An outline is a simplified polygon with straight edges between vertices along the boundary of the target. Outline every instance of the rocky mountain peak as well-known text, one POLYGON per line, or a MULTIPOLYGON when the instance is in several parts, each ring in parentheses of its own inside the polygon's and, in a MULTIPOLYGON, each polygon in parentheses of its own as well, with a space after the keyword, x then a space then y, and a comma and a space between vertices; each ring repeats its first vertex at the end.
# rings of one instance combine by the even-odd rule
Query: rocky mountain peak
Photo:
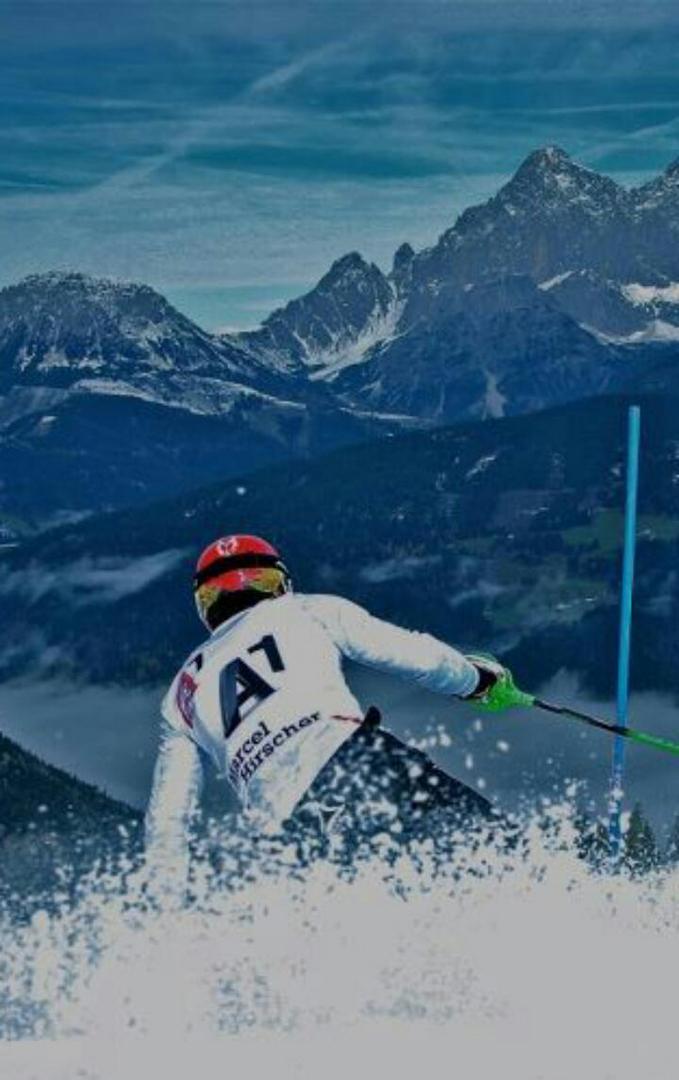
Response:
POLYGON ((12 296, 38 300, 47 307, 57 299, 65 302, 96 305, 110 313, 135 303, 143 302, 149 315, 155 311, 157 315, 169 308, 168 302, 148 285, 144 284, 91 276, 83 272, 54 270, 41 273, 31 274, 16 284, 0 291, 0 297, 12 296))
POLYGON ((366 335, 375 335, 393 307, 394 293, 389 280, 374 263, 368 263, 360 253, 353 251, 336 260, 314 288, 300 298, 291 301, 268 317, 260 331, 240 335, 238 340, 248 348, 275 353, 275 365, 286 370, 294 370, 296 366, 314 366, 337 362, 338 358, 366 335))
POLYGON ((374 267, 366 261, 359 252, 354 251, 346 254, 334 261, 329 270, 320 281, 318 287, 345 279, 350 279, 364 275, 369 275, 374 267))
POLYGON ((560 147, 553 145, 549 145, 535 150, 528 155, 517 171, 556 171, 575 167, 570 155, 560 147))
POLYGON ((391 274, 391 278, 399 295, 406 291, 410 280, 413 262, 416 256, 412 246, 408 243, 403 243, 397 250, 394 256, 391 274))
POLYGON ((387 279, 376 264, 367 262, 359 252, 351 252, 336 260, 311 292, 307 294, 307 298, 318 297, 330 291, 337 295, 344 295, 348 299, 359 294, 375 294, 376 299, 381 296, 385 302, 388 298, 389 290, 387 279))
POLYGON ((537 216, 558 212, 573 211, 593 217, 602 217, 625 208, 628 198, 627 192, 612 180, 577 163, 561 147, 549 146, 535 151, 526 158, 512 178, 491 202, 510 213, 522 212, 537 216))
MULTIPOLYGON (((572 241, 581 242, 583 224, 587 222, 607 227, 630 217, 633 203, 628 192, 610 179, 574 162, 563 149, 548 145, 531 153, 504 187, 487 202, 464 211, 454 226, 441 237, 438 248, 459 253, 460 248, 484 247, 484 260, 489 256, 501 272, 523 272, 530 267, 530 260, 511 264, 512 256, 506 245, 516 254, 530 248, 534 241, 536 228, 555 230, 555 240, 566 250, 572 241)), ((469 280, 475 280, 475 268, 469 280)))
POLYGON ((410 273, 412 287, 404 309, 404 319, 410 322, 429 317, 432 304, 439 308, 447 293, 463 290, 470 284, 517 274, 529 276, 537 284, 575 269, 594 268, 608 276, 635 281, 639 245, 632 234, 636 211, 633 195, 614 181, 579 164, 558 146, 548 146, 532 151, 497 194, 484 203, 465 210, 454 225, 441 236, 437 244, 415 256, 410 273))
POLYGON ((400 245, 395 254, 393 261, 393 271, 395 272, 412 261, 415 254, 414 250, 410 244, 405 242, 400 245))
POLYGON ((52 319, 57 318, 64 326, 69 325, 75 330, 88 320, 118 320, 127 316, 141 321, 158 322, 172 316, 182 318, 161 295, 147 285, 94 277, 76 271, 51 271, 27 276, 16 284, 0 290, 0 326, 9 319, 40 320, 41 314, 49 312, 52 319))
MULTIPOLYGON (((668 210, 676 212, 679 208, 679 158, 676 158, 666 169, 662 174, 636 190, 632 193, 637 211, 643 214, 645 211, 668 210)), ((673 222, 676 229, 676 216, 673 222)))
POLYGON ((84 378, 115 379, 132 377, 147 372, 199 371, 224 375, 239 368, 235 349, 221 345, 171 306, 169 302, 149 286, 92 277, 82 273, 54 271, 30 276, 0 291, 0 388, 24 383, 67 386, 84 378))

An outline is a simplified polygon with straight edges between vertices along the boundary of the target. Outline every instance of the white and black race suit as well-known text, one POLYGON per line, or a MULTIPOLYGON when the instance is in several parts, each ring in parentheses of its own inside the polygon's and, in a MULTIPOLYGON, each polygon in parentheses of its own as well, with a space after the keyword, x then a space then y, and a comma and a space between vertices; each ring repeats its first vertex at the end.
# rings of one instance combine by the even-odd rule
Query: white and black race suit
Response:
POLYGON ((412 632, 377 619, 352 602, 335 596, 290 594, 266 600, 226 621, 189 657, 176 676, 163 703, 161 739, 146 821, 147 853, 162 849, 180 858, 187 845, 187 828, 200 796, 204 755, 234 787, 247 815, 263 830, 275 830, 289 815, 342 744, 355 733, 362 720, 361 708, 345 682, 341 665, 343 657, 414 681, 433 692, 462 697, 474 691, 478 680, 477 670, 460 652, 425 633, 412 632))

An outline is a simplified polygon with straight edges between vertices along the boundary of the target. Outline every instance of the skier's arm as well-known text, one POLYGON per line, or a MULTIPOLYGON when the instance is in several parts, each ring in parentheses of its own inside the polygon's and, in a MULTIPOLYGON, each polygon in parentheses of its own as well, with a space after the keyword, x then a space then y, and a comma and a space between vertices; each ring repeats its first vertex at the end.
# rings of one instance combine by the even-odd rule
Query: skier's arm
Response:
POLYGON ((162 719, 160 741, 154 772, 152 789, 145 820, 145 850, 149 889, 154 898, 167 902, 181 902, 186 886, 189 862, 189 828, 197 809, 203 781, 203 769, 198 749, 191 739, 162 719))
POLYGON ((479 670, 460 652, 429 634, 408 630, 374 617, 358 605, 338 597, 318 596, 309 598, 312 612, 325 626, 343 655, 357 662, 415 681, 429 690, 445 694, 466 697, 475 691, 479 682, 479 670))

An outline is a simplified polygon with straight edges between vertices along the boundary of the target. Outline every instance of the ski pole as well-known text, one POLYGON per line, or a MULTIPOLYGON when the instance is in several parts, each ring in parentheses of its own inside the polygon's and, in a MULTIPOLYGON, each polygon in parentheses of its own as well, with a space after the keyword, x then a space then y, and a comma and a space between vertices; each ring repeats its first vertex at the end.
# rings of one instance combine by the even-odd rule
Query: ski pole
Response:
POLYGON ((567 707, 547 702, 536 697, 532 697, 531 705, 544 711, 577 719, 591 726, 617 736, 670 753, 679 755, 679 743, 634 729, 609 722, 584 712, 567 707))

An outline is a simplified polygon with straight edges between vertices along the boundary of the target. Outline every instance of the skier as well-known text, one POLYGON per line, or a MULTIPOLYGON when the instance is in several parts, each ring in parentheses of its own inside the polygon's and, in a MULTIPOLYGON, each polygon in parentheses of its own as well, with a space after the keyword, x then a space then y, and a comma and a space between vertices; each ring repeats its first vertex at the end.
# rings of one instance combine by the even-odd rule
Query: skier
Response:
POLYGON ((428 758, 380 727, 380 715, 374 707, 364 715, 342 676, 342 657, 409 679, 430 690, 497 711, 521 703, 509 671, 490 658, 466 656, 428 634, 408 631, 376 618, 354 603, 333 595, 305 595, 292 592, 291 578, 275 547, 256 536, 234 535, 216 540, 201 554, 193 581, 197 612, 212 636, 186 659, 163 701, 161 737, 146 820, 146 855, 149 868, 185 881, 188 870, 188 834, 201 792, 205 756, 236 790, 251 830, 266 833, 311 829, 321 838, 340 828, 355 846, 359 838, 386 831, 403 839, 424 834, 441 810, 461 820, 489 815, 489 804, 477 793, 438 769, 428 758))

